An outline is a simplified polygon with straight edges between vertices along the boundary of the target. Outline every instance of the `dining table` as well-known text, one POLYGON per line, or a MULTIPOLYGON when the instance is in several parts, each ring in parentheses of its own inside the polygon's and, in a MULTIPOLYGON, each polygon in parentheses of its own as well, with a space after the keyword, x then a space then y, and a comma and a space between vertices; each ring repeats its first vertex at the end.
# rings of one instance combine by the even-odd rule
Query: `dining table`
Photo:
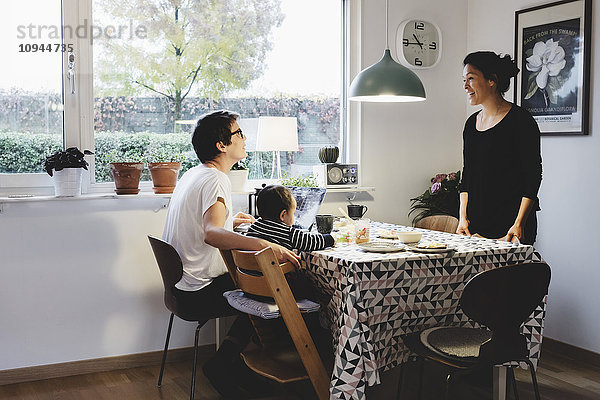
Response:
MULTIPOLYGON (((544 261, 533 246, 490 239, 472 237, 378 222, 370 222, 370 240, 376 239, 379 232, 404 231, 422 231, 422 242, 433 242, 446 244, 448 252, 422 253, 405 248, 400 251, 381 253, 362 250, 356 243, 337 244, 333 247, 301 254, 303 271, 317 288, 317 297, 322 306, 321 323, 331 328, 333 337, 334 363, 330 387, 330 399, 367 399, 367 387, 381 383, 381 373, 405 363, 411 354, 401 340, 402 335, 435 326, 481 327, 463 313, 459 305, 459 300, 466 283, 474 276, 482 271, 518 263, 544 261)), ((546 297, 520 328, 527 340, 530 360, 536 365, 539 360, 546 306, 546 297)), ((506 366, 495 367, 494 380, 494 399, 503 399, 506 395, 506 366)))

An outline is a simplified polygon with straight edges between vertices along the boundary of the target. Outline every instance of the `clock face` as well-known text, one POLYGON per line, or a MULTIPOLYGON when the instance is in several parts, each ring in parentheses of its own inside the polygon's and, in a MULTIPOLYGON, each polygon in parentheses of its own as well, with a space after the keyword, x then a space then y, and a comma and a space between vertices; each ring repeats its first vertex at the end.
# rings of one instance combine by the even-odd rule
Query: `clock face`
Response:
POLYGON ((412 19, 402 22, 398 28, 396 38, 396 48, 398 57, 402 64, 412 68, 431 68, 439 62, 441 54, 441 33, 438 27, 432 23, 421 20, 412 19))

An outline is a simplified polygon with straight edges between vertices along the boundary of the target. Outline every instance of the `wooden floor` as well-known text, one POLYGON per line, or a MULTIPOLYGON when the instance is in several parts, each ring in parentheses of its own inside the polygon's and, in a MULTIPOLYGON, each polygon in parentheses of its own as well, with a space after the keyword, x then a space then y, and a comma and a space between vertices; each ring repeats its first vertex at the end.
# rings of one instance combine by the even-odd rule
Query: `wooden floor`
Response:
MULTIPOLYGON (((140 399, 147 400, 162 399, 166 400, 189 399, 191 361, 167 364, 162 388, 157 388, 156 383, 159 367, 155 366, 121 370, 16 384, 0 386, 0 399, 29 400, 91 400, 140 399)), ((548 400, 600 400, 600 367, 583 364, 571 359, 551 354, 543 354, 538 374, 538 379, 542 398, 548 400)), ((492 399, 491 391, 485 384, 462 379, 457 382, 452 398, 466 400, 492 399)), ((445 371, 434 365, 427 364, 425 370, 423 399, 442 399, 444 375, 445 371)), ((395 399, 398 382, 398 368, 382 374, 382 384, 369 389, 367 398, 376 400, 387 399, 395 399)), ((298 384, 293 387, 274 386, 275 394, 262 400, 308 399, 315 398, 310 385, 298 384)), ((416 399, 417 370, 410 362, 405 370, 406 377, 402 392, 401 399, 416 399)), ((220 399, 219 395, 212 388, 198 368, 195 398, 199 400, 220 399)), ((520 399, 534 399, 530 377, 528 371, 517 370, 517 376, 520 399)))

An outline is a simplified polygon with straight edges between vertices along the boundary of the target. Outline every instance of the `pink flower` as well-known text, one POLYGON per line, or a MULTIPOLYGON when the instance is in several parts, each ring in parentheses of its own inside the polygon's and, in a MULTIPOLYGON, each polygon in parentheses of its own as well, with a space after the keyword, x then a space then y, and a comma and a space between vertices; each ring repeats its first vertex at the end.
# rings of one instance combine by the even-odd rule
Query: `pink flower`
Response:
POLYGON ((456 174, 457 173, 453 172, 449 174, 448 177, 449 180, 455 180, 456 178, 456 174))
POLYGON ((432 194, 434 194, 441 190, 441 183, 439 182, 435 182, 431 187, 430 191, 431 191, 432 194))

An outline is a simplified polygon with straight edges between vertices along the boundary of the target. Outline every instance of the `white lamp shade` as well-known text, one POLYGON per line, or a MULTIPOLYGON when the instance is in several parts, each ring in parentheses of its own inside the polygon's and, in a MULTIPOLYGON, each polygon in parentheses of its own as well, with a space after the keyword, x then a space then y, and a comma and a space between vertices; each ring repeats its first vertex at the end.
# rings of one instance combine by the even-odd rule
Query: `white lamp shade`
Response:
POLYGON ((261 116, 258 120, 258 130, 256 146, 256 151, 298 151, 298 138, 297 117, 265 117, 261 116))
POLYGON ((247 139, 246 142, 246 151, 251 152, 256 151, 256 145, 258 129, 258 118, 240 118, 237 122, 241 129, 242 129, 243 133, 247 139))

